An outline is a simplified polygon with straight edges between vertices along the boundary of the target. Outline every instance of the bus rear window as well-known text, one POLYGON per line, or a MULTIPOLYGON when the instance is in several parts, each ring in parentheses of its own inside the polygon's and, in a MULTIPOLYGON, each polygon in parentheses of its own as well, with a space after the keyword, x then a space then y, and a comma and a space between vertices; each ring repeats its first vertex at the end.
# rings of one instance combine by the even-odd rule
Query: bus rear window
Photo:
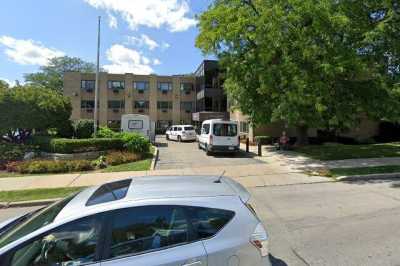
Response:
POLYGON ((214 124, 213 129, 213 135, 218 136, 223 136, 232 137, 237 136, 237 125, 235 124, 214 124))

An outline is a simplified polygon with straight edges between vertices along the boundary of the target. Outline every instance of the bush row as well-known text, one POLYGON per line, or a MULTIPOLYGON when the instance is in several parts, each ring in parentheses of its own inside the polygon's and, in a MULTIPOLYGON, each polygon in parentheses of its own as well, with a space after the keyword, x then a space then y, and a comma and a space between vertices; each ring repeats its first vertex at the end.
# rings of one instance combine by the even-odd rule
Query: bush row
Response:
POLYGON ((85 152, 95 151, 116 150, 120 150, 124 149, 124 143, 122 139, 118 138, 107 138, 99 139, 101 138, 85 139, 65 139, 46 137, 38 136, 32 137, 31 144, 33 145, 37 145, 41 151, 49 152, 54 153, 60 153, 67 154, 85 152))
POLYGON ((7 143, 0 143, 0 170, 4 169, 6 164, 11 161, 18 161, 23 159, 25 152, 29 150, 32 147, 30 147, 23 145, 7 143))
POLYGON ((38 160, 20 161, 8 162, 5 167, 6 170, 10 172, 16 172, 24 174, 32 174, 55 173, 62 173, 75 172, 95 170, 97 168, 103 168, 109 166, 113 166, 122 164, 127 163, 134 162, 141 159, 142 155, 129 152, 113 151, 107 154, 106 156, 102 156, 98 159, 94 161, 84 160, 57 161, 51 160, 38 160))

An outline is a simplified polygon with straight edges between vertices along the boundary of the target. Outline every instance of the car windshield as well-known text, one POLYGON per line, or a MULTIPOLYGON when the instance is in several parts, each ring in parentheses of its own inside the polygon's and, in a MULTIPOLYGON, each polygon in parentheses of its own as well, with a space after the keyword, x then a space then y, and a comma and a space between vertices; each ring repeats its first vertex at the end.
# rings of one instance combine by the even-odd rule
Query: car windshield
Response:
POLYGON ((190 131, 195 129, 191 126, 188 126, 184 127, 185 132, 186 131, 190 131))
POLYGON ((74 198, 75 194, 55 203, 46 208, 45 208, 38 212, 33 215, 33 216, 26 220, 22 220, 21 223, 17 223, 12 230, 10 230, 6 233, 0 237, 0 248, 1 248, 12 242, 21 238, 49 224, 53 222, 56 217, 67 204, 74 198))
POLYGON ((232 137, 237 135, 237 125, 235 124, 230 124, 222 123, 220 124, 214 124, 213 129, 213 134, 216 136, 225 136, 232 137))

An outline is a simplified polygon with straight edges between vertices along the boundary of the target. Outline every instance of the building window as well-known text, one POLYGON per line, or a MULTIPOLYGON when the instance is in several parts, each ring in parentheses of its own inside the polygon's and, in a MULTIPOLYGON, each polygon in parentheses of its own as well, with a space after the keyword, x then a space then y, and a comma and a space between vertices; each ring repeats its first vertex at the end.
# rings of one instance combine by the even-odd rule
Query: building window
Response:
POLYGON ((125 82, 123 81, 108 81, 108 89, 115 90, 123 90, 125 87, 125 82))
POLYGON ((81 89, 86 91, 88 92, 92 92, 95 88, 95 80, 81 80, 81 89))
POLYGON ((94 101, 92 100, 82 100, 81 103, 81 109, 94 109, 94 101))
POLYGON ((158 101, 157 104, 157 108, 160 109, 164 110, 168 109, 172 109, 172 102, 170 101, 158 101))
POLYGON ((134 108, 137 109, 148 109, 149 107, 149 101, 135 101, 134 104, 134 108))
POLYGON ((108 101, 108 108, 111 109, 124 109, 125 105, 124 101, 112 100, 114 101, 108 101))
POLYGON ((184 111, 188 113, 193 111, 193 103, 191 102, 181 102, 181 110, 184 111))
POLYGON ((135 81, 133 84, 134 89, 135 89, 140 93, 145 93, 143 92, 149 89, 149 82, 147 81, 135 81))
POLYGON ((158 82, 158 88, 161 92, 166 93, 171 90, 172 90, 172 83, 170 82, 158 82))
POLYGON ((156 124, 156 128, 159 130, 166 130, 168 127, 172 125, 172 121, 168 120, 158 120, 156 124))
POLYGON ((248 122, 242 121, 240 123, 240 132, 243 133, 248 133, 249 131, 249 126, 248 122))
POLYGON ((194 89, 194 87, 192 83, 181 83, 180 89, 182 89, 180 90, 186 94, 190 94, 194 89))

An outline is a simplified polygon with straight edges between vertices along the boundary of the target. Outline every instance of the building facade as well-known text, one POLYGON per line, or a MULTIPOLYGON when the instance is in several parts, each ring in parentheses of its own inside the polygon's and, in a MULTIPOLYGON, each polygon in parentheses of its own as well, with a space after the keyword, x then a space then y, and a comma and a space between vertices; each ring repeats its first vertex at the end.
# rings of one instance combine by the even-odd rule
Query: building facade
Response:
MULTIPOLYGON (((171 124, 192 124, 193 120, 199 123, 205 119, 218 118, 230 118, 226 108, 226 98, 221 84, 218 79, 218 61, 205 60, 194 74, 165 76, 151 75, 118 74, 100 73, 99 79, 98 125, 119 129, 122 114, 142 114, 149 115, 150 119, 156 123, 156 128, 160 131, 165 130, 171 124)), ((94 119, 95 85, 95 73, 66 72, 64 76, 64 95, 70 97, 73 109, 70 120, 87 119, 94 119)))
MULTIPOLYGON (((133 113, 149 115, 150 119, 156 122, 156 127, 161 130, 172 124, 186 123, 189 124, 192 122, 192 114, 195 109, 195 78, 192 76, 166 76, 148 75, 116 74, 100 73, 99 82, 98 124, 102 126, 108 126, 112 128, 120 128, 121 115, 125 114, 129 114, 133 113)), ((89 73, 69 72, 64 74, 64 95, 70 97, 73 109, 70 120, 87 119, 94 119, 95 79, 95 74, 89 73)))

